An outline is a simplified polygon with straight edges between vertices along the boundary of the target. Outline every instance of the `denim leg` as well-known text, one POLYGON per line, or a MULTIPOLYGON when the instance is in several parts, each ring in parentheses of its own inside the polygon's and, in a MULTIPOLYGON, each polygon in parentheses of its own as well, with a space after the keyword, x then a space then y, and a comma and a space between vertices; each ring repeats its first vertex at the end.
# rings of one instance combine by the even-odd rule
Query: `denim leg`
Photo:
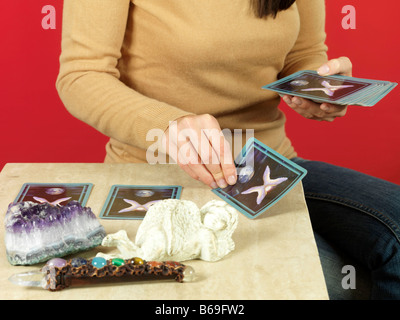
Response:
MULTIPOLYGON (((369 271, 371 279, 371 299, 400 299, 400 186, 392 183, 351 170, 316 161, 310 161, 296 158, 292 160, 308 170, 308 174, 303 180, 304 189, 311 220, 316 237, 317 243, 321 255, 321 260, 325 259, 326 247, 318 243, 321 238, 331 245, 339 252, 369 271)), ((328 270, 324 269, 324 274, 327 275, 328 270)), ((328 265, 322 261, 322 265, 328 265)), ((342 283, 336 283, 338 287, 342 283)))
POLYGON ((317 245, 325 280, 330 300, 366 300, 370 299, 371 291, 371 282, 370 273, 365 268, 361 266, 342 252, 334 247, 323 238, 318 233, 314 232, 314 234, 317 245), (351 266, 355 269, 354 280, 355 288, 346 286, 342 286, 342 281, 346 281, 345 277, 348 273, 344 267, 351 266))

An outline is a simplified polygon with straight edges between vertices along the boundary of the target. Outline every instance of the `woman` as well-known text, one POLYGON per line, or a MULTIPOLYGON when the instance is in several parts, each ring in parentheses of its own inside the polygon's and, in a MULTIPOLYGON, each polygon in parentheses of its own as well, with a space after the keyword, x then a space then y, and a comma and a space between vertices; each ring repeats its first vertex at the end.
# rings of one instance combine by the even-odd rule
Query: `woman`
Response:
MULTIPOLYGON (((66 107, 73 115, 111 138, 106 147, 106 162, 146 162, 146 150, 155 143, 147 136, 151 130, 158 129, 164 132, 161 148, 191 176, 214 188, 236 183, 236 173, 230 148, 221 132, 221 128, 238 131, 254 130, 254 136, 286 157, 292 159, 307 169, 308 173, 303 182, 315 234, 331 299, 344 298, 355 291, 343 290, 341 268, 346 264, 360 263, 372 279, 371 298, 400 298, 399 274, 394 267, 399 259, 398 254, 400 233, 398 225, 399 199, 399 186, 338 167, 299 158, 284 131, 285 115, 277 108, 280 97, 271 91, 260 90, 261 86, 301 70, 314 69, 322 75, 335 74, 351 75, 352 67, 348 58, 343 57, 327 61, 324 26, 325 14, 323 0, 142 0, 64 0, 63 35, 60 73, 57 82, 57 89, 66 107), (188 140, 192 142, 191 155, 195 154, 196 161, 183 161, 188 150, 182 151, 188 140), (345 255, 350 257, 350 263, 341 259, 345 255), (212 154, 218 161, 208 161, 212 154), (204 138, 200 144, 194 136, 204 138), (371 199, 371 192, 377 196, 371 199)), ((298 113, 309 119, 331 121, 346 114, 346 107, 324 103, 320 105, 304 99, 284 95, 283 100, 298 113)))

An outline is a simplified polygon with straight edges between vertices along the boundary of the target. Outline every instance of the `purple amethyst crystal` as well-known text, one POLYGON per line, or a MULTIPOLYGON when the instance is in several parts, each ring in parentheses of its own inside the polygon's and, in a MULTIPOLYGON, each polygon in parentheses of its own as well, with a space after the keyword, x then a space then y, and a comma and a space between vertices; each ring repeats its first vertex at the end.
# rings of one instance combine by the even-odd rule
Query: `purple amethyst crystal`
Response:
POLYGON ((93 213, 90 208, 81 206, 79 202, 75 201, 70 202, 64 206, 54 206, 48 203, 37 203, 29 202, 11 203, 5 217, 5 241, 7 257, 10 263, 14 265, 29 265, 45 261, 55 257, 59 257, 92 248, 101 244, 102 240, 106 234, 104 229, 93 213))

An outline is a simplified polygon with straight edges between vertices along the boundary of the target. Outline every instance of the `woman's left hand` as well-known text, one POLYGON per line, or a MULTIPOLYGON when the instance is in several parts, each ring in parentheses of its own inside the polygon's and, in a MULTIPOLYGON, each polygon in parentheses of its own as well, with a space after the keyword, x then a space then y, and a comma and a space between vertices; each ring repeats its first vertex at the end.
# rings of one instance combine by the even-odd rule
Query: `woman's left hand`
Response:
MULTIPOLYGON (((322 121, 332 121, 338 117, 343 117, 347 111, 347 106, 325 103, 319 104, 307 99, 288 95, 284 95, 282 98, 291 108, 304 117, 310 119, 322 121)), ((339 58, 330 60, 325 64, 320 67, 317 71, 319 75, 324 76, 338 74, 348 76, 352 76, 352 64, 349 58, 345 57, 341 57, 339 58)))

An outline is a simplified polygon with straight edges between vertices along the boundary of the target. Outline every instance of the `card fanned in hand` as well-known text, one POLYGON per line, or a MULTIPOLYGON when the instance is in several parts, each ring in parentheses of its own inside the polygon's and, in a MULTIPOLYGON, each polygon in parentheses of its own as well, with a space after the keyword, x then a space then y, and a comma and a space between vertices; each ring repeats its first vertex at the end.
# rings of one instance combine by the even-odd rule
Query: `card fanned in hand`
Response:
POLYGON ((308 70, 298 72, 262 87, 264 89, 272 90, 282 95, 290 95, 309 99, 318 103, 322 103, 326 102, 331 104, 346 105, 373 106, 386 96, 392 90, 397 86, 397 83, 386 81, 373 80, 351 77, 340 75, 324 76, 320 76, 317 72, 308 70))

